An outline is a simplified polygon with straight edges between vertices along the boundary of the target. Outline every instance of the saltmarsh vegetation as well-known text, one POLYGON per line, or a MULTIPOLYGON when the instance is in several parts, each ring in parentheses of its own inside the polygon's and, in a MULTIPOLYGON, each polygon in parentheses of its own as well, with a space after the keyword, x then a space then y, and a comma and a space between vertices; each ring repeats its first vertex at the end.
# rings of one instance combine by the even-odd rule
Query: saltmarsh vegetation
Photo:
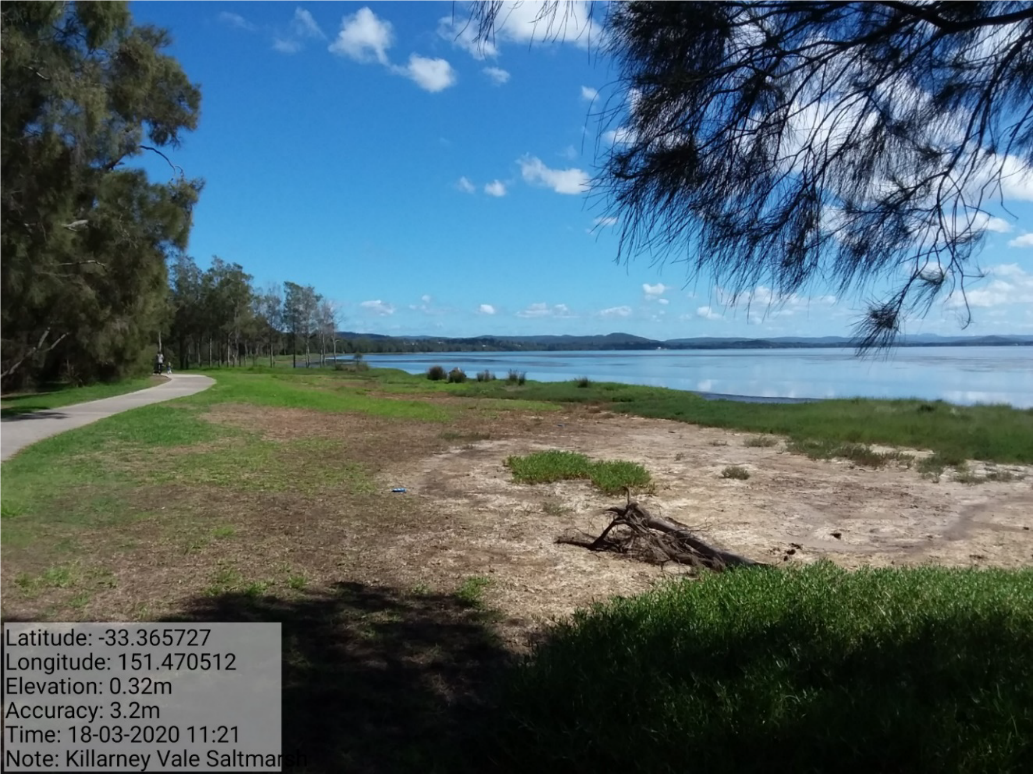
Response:
POLYGON ((549 450, 521 456, 511 456, 505 460, 505 464, 511 471, 516 481, 530 484, 549 483, 564 480, 588 480, 602 492, 612 495, 623 493, 625 489, 640 490, 650 486, 652 482, 649 472, 640 464, 621 460, 610 460, 602 461, 592 460, 583 454, 559 450, 549 450))
POLYGON ((591 381, 584 388, 575 382, 520 382, 521 373, 510 370, 507 379, 445 386, 428 384, 427 380, 395 370, 373 370, 365 377, 386 391, 416 394, 444 389, 472 397, 552 403, 595 405, 614 412, 748 432, 763 440, 746 439, 745 445, 768 446, 776 435, 789 439, 788 450, 820 459, 843 457, 862 465, 881 466, 893 462, 910 463, 907 453, 869 448, 873 445, 932 451, 934 457, 915 463, 920 471, 957 466, 969 459, 1011 464, 1033 464, 1033 409, 1016 409, 1005 404, 960 406, 941 401, 850 399, 793 404, 755 403, 706 399, 692 393, 655 387, 591 381))

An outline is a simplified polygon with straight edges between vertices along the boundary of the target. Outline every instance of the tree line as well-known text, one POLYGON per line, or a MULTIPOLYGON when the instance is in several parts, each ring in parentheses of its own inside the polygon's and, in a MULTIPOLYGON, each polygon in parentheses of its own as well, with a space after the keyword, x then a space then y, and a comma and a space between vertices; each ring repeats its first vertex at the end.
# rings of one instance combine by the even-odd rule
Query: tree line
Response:
POLYGON ((257 364, 261 360, 274 364, 277 356, 290 354, 296 366, 299 357, 308 366, 317 355, 320 363, 338 353, 337 329, 340 316, 340 305, 316 292, 315 287, 289 282, 258 288, 240 264, 227 262, 215 256, 210 268, 202 272, 192 257, 179 255, 170 266, 167 324, 157 332, 159 345, 180 367, 257 364))

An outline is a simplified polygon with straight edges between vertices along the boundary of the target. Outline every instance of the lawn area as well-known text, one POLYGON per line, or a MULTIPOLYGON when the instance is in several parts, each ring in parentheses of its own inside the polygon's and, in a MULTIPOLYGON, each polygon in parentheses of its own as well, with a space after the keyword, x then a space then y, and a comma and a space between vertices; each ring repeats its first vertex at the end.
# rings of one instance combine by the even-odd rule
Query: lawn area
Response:
POLYGON ((164 382, 162 378, 148 376, 107 384, 96 384, 84 386, 72 386, 65 384, 57 384, 33 391, 4 396, 0 402, 0 416, 7 417, 112 397, 144 389, 164 382))
MULTIPOLYGON (((128 412, 37 443, 2 464, 2 571, 4 620, 105 620, 280 621, 284 632, 284 752, 301 752, 310 762, 296 772, 681 771, 699 766, 732 771, 1021 771, 1033 755, 1033 570, 913 568, 845 572, 828 563, 743 570, 674 582, 639 596, 643 565, 554 543, 554 532, 627 486, 665 498, 681 497, 756 498, 765 479, 788 501, 793 464, 831 476, 849 467, 807 460, 848 444, 858 460, 862 444, 892 442, 997 461, 1031 461, 1032 411, 899 401, 855 401, 785 406, 714 402, 672 391, 607 384, 440 383, 399 372, 261 368, 209 370, 217 384, 197 395, 128 412), (651 423, 596 409, 758 432, 732 445, 667 446, 663 460, 642 452, 657 445, 651 423), (529 616, 547 602, 573 598, 583 588, 613 599, 547 626, 529 616), (745 478, 700 472, 699 461, 676 462, 675 452, 700 453, 752 465, 745 478), (758 460, 782 450, 769 434, 799 439, 799 454, 782 454, 777 480, 758 460), (511 631, 533 630, 537 646, 521 651, 511 631), (632 440, 610 425, 638 427, 632 440), (615 452, 590 444, 611 437, 615 452)), ((892 472, 863 470, 862 504, 873 501, 873 479, 892 472)), ((1029 533, 1016 523, 1005 537, 1018 545, 1029 533)), ((656 431, 667 444, 681 443, 667 425, 656 431)), ((684 437, 727 433, 688 427, 684 437)), ((987 485, 1018 492, 1015 482, 987 485)))
POLYGON ((828 563, 791 570, 740 570, 675 584, 636 598, 615 600, 561 624, 512 675, 494 726, 481 749, 492 771, 523 771, 527 760, 543 771, 681 772, 693 768, 740 772, 1010 772, 1029 771, 1033 747, 1033 570, 1014 572, 930 569, 843 571, 828 563))

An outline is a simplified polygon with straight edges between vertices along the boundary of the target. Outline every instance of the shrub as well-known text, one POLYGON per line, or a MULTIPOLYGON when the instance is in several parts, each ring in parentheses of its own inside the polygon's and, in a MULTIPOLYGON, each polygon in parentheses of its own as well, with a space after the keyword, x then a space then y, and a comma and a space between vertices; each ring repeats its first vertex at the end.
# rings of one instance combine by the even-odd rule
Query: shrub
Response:
POLYGON ((429 368, 427 372, 427 379, 434 381, 440 381, 446 379, 446 373, 443 367, 436 365, 429 368))
POLYGON ((467 376, 463 370, 457 367, 451 370, 448 374, 448 383, 462 383, 467 381, 467 376))
POLYGON ((582 388, 588 388, 591 384, 590 379, 586 376, 582 376, 575 379, 575 383, 577 387, 582 388))
POLYGON ((518 385, 524 385, 526 381, 526 372, 519 372, 517 380, 518 385))
POLYGON ((729 466, 724 468, 720 476, 725 479, 746 480, 750 479, 750 473, 744 467, 738 466, 729 466))
POLYGON ((494 373, 488 370, 484 370, 476 374, 476 380, 479 382, 488 382, 497 379, 494 373))
POLYGON ((516 370, 510 369, 507 376, 507 382, 512 383, 517 383, 519 377, 519 373, 516 370))

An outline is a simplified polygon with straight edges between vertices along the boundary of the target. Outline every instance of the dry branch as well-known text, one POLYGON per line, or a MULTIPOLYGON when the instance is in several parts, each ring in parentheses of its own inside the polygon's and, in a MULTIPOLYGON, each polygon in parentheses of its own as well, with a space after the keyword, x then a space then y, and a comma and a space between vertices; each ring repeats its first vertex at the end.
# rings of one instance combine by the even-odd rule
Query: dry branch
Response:
POLYGON ((606 512, 614 514, 613 520, 596 539, 586 534, 560 537, 556 542, 584 547, 594 551, 611 551, 632 556, 639 560, 661 565, 672 562, 693 567, 722 571, 731 567, 766 566, 742 556, 713 547, 693 535, 689 527, 672 519, 654 516, 630 498, 626 506, 609 508, 606 512))

